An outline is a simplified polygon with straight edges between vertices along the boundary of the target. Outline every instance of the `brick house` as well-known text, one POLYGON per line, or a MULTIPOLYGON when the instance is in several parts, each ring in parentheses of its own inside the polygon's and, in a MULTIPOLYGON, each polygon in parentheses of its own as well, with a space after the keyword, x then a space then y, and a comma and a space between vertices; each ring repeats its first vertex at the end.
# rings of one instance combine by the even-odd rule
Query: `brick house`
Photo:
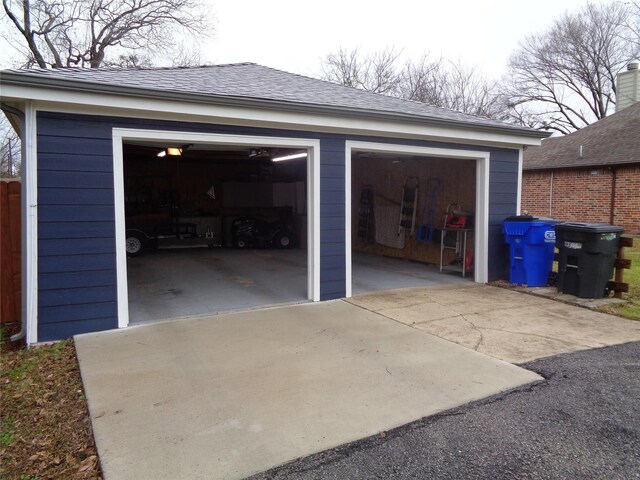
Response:
POLYGON ((530 214, 550 216, 563 221, 582 221, 614 224, 624 227, 626 233, 640 234, 640 101, 635 103, 603 119, 569 135, 545 139, 540 146, 532 146, 525 148, 523 157, 522 211, 530 214))

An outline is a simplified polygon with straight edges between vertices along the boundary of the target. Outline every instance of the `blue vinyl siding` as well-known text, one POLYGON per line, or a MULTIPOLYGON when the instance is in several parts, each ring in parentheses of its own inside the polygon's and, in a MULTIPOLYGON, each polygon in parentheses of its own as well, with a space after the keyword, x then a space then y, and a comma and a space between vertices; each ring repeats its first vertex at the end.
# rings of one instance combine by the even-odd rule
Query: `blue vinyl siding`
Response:
POLYGON ((489 188, 489 246, 488 250, 489 281, 508 278, 509 266, 508 252, 504 247, 504 237, 502 231, 502 224, 505 218, 516 214, 517 202, 518 158, 518 150, 496 149, 491 152, 489 188))
POLYGON ((39 210, 38 226, 39 274, 39 341, 58 339, 85 332, 117 328, 114 200, 112 158, 112 131, 113 127, 318 139, 320 143, 320 263, 320 295, 323 300, 344 297, 345 291, 345 141, 349 140, 487 151, 491 153, 490 182, 489 279, 494 280, 504 276, 508 266, 504 250, 501 226, 504 218, 516 212, 518 151, 457 144, 365 136, 349 136, 314 132, 113 117, 38 112, 38 188, 39 210))
POLYGON ((345 137, 322 138, 320 143, 321 153, 320 178, 320 266, 321 289, 320 296, 321 300, 345 297, 345 244, 344 240, 346 231, 345 222, 345 150, 346 146, 345 137))
POLYGON ((98 128, 95 122, 68 119, 59 124, 60 117, 38 114, 38 232, 39 272, 38 341, 45 341, 63 338, 83 332, 117 328, 114 206, 111 128, 98 128))

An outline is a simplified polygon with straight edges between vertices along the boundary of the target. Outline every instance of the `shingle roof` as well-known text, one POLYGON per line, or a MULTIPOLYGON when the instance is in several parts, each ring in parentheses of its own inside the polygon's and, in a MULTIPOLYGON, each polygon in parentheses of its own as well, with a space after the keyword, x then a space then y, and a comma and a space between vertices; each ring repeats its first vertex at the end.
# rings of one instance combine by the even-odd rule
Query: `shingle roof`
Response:
POLYGON ((640 163, 640 102, 637 103, 577 131, 563 137, 553 137, 543 140, 541 146, 532 146, 525 149, 523 159, 523 170, 534 170, 618 165, 640 163), (582 145, 582 157, 580 157, 580 149, 582 145))
POLYGON ((548 135, 543 132, 480 117, 431 106, 418 102, 377 94, 339 85, 325 81, 286 72, 250 63, 196 67, 129 69, 111 68, 91 69, 5 70, 1 72, 3 82, 9 81, 13 83, 48 85, 57 88, 80 88, 97 91, 108 87, 111 92, 154 96, 163 93, 183 94, 209 98, 212 103, 223 98, 259 100, 280 104, 303 105, 312 110, 319 107, 341 109, 346 113, 373 113, 380 116, 406 116, 405 120, 426 120, 452 123, 469 128, 482 128, 541 138, 548 135))

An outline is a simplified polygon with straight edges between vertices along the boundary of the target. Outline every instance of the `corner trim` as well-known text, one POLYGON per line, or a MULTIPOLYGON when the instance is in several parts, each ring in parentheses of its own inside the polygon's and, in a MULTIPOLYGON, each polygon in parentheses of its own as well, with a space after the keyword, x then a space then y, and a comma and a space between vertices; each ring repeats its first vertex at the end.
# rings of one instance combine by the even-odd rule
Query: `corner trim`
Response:
POLYGON ((521 215, 522 196, 523 174, 523 153, 524 149, 519 147, 518 152, 518 172, 517 195, 517 205, 516 209, 517 215, 521 215))
POLYGON ((23 187, 22 213, 23 235, 23 264, 24 272, 23 283, 22 314, 26 316, 27 322, 26 342, 30 345, 38 343, 38 180, 37 135, 37 111, 33 102, 29 101, 25 105, 24 145, 25 153, 25 165, 23 165, 23 174, 26 181, 23 187))

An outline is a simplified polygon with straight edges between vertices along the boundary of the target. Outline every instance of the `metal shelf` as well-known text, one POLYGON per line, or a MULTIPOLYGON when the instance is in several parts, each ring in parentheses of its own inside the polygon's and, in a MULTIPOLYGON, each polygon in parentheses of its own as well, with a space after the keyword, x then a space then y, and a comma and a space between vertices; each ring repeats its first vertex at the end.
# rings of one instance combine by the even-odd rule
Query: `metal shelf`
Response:
POLYGON ((443 228, 442 231, 440 244, 440 272, 447 271, 456 271, 462 273, 462 277, 466 277, 466 257, 468 233, 473 231, 472 229, 458 228, 443 228), (447 248, 453 250, 462 258, 461 267, 443 266, 443 260, 444 252, 447 248), (455 232, 456 236, 455 246, 449 246, 445 245, 445 239, 448 233, 452 233, 455 232))

